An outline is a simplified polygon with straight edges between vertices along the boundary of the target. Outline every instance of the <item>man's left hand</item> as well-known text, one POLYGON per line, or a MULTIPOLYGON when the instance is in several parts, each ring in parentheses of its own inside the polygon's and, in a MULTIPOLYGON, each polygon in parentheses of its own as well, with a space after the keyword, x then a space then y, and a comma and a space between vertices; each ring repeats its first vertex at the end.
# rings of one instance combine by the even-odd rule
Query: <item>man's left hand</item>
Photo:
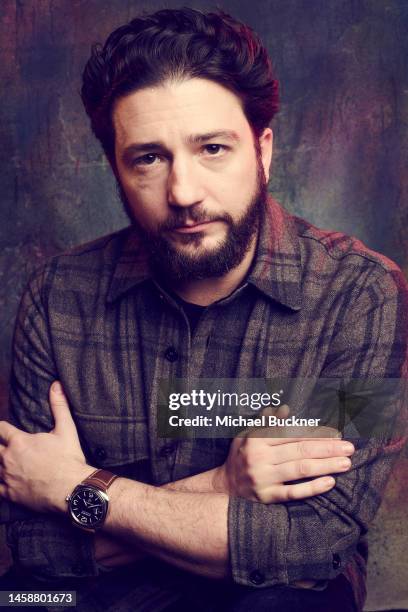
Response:
POLYGON ((95 468, 87 465, 67 401, 60 383, 55 381, 50 388, 50 404, 55 424, 54 429, 47 433, 30 434, 22 431, 5 421, 0 421, 0 497, 41 512, 52 511, 66 511, 65 497, 72 492, 75 486, 92 473, 95 468))

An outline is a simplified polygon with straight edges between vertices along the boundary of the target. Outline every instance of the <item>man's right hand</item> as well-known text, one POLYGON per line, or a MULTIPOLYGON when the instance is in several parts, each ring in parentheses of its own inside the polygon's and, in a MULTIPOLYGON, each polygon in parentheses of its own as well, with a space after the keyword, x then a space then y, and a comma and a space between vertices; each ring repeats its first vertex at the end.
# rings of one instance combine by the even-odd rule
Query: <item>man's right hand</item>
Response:
MULTIPOLYGON (((293 433, 287 428, 282 427, 279 432, 280 437, 270 437, 271 433, 269 428, 243 432, 233 440, 227 459, 223 465, 216 469, 213 480, 214 487, 216 491, 268 504, 302 499, 318 495, 326 492, 334 487, 336 481, 331 474, 345 472, 351 468, 351 457, 355 449, 351 443, 339 439, 340 433, 336 430, 328 427, 298 428, 293 433), (308 480, 298 483, 291 483, 303 479, 308 480)), ((282 406, 278 415, 280 418, 288 416, 289 408, 282 406)))
MULTIPOLYGON (((343 442, 338 431, 332 428, 321 427, 310 429, 304 428, 291 433, 290 428, 280 428, 280 438, 265 437, 268 432, 260 428, 252 431, 245 431, 232 441, 228 457, 222 466, 161 486, 170 490, 203 493, 220 493, 242 497, 251 500, 269 504, 315 496, 330 490, 335 484, 334 478, 326 475, 348 470, 351 464, 349 458, 355 450, 352 444, 343 442), (309 478, 307 482, 289 484, 295 480, 309 478), (339 464, 342 460, 348 461, 344 468, 339 464)), ((138 561, 147 555, 137 550, 134 544, 129 545, 107 534, 96 533, 95 538, 95 557, 98 562, 106 567, 114 567, 138 561)), ((280 418, 288 416, 289 410, 283 405, 276 414, 280 418)))

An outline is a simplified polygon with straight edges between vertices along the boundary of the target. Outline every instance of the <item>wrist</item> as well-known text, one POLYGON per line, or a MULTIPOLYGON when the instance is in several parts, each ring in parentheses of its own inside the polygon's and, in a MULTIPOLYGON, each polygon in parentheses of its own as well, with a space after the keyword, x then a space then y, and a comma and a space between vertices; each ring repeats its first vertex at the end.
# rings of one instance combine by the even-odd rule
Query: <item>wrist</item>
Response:
POLYGON ((80 464, 80 465, 72 467, 62 480, 60 485, 56 489, 49 503, 51 510, 58 513, 67 514, 67 503, 66 498, 72 493, 75 488, 79 484, 94 472, 96 468, 86 464, 80 464))
POLYGON ((212 488, 215 493, 220 493, 229 494, 228 480, 226 472, 225 463, 214 469, 212 480, 212 488))

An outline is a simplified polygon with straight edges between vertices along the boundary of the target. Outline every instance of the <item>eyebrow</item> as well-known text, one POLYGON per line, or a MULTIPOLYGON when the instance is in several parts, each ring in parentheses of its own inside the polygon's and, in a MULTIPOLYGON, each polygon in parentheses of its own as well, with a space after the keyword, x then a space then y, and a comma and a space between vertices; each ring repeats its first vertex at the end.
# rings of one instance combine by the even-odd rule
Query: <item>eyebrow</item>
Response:
POLYGON ((197 134, 188 136, 186 140, 188 144, 198 144, 205 141, 216 138, 220 138, 236 142, 240 140, 238 133, 233 130, 220 130, 201 134, 197 134))
MULTIPOLYGON (((239 142, 240 138, 237 132, 233 130, 219 130, 201 134, 193 134, 188 136, 184 141, 188 144, 198 144, 215 138, 219 138, 233 142, 239 142)), ((165 151, 166 149, 165 145, 159 141, 151 141, 153 142, 138 143, 134 143, 126 147, 122 155, 122 159, 127 159, 130 155, 138 153, 145 153, 153 150, 157 151, 158 150, 165 151)))

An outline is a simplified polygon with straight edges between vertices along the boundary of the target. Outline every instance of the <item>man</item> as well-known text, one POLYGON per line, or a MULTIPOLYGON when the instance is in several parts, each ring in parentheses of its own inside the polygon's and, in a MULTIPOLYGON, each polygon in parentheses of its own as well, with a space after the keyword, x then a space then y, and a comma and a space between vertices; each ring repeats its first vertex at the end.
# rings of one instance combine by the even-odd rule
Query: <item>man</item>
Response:
POLYGON ((165 440, 157 436, 157 409, 160 381, 172 378, 249 378, 296 377, 399 378, 406 373, 407 329, 405 318, 407 291, 401 272, 393 263, 346 236, 321 231, 287 213, 266 194, 273 143, 269 124, 277 108, 277 88, 266 52, 250 29, 225 15, 186 10, 166 10, 135 20, 112 33, 103 48, 95 48, 84 72, 83 101, 115 175, 132 227, 53 258, 31 281, 22 301, 15 330, 10 423, 0 424, 1 496, 32 511, 9 525, 8 538, 16 563, 36 588, 75 585, 79 610, 298 610, 353 610, 362 608, 366 552, 363 536, 379 504, 382 490, 403 440, 372 439, 353 445, 320 430, 321 439, 277 439, 261 438, 165 440), (89 531, 79 529, 83 519, 89 531))

